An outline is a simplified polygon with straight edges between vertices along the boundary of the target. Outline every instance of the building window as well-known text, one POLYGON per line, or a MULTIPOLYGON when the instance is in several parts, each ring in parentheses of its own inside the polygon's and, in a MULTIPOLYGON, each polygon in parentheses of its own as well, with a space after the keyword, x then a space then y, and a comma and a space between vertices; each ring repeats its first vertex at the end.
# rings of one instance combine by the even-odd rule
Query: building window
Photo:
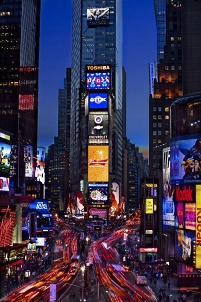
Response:
POLYGON ((156 112, 157 111, 156 107, 153 107, 153 112, 156 112))
POLYGON ((162 107, 158 107, 158 111, 161 112, 162 111, 162 107))
POLYGON ((153 132, 154 137, 157 133, 156 131, 153 131, 153 132))
POLYGON ((157 118, 157 116, 155 115, 153 115, 153 120, 156 120, 157 118))
POLYGON ((162 131, 158 131, 158 135, 162 135, 162 131))
POLYGON ((160 139, 158 139, 158 144, 162 144, 162 140, 160 139))
POLYGON ((169 112, 169 107, 165 107, 165 112, 169 112))
POLYGON ((158 126, 159 128, 162 127, 162 123, 158 123, 158 126))
POLYGON ((168 120, 169 120, 169 115, 165 115, 165 119, 168 120))
POLYGON ((171 37, 171 41, 174 41, 174 37, 171 37))
POLYGON ((156 128, 156 123, 153 123, 153 127, 156 128))
POLYGON ((158 115, 158 120, 161 120, 162 119, 162 115, 158 115))
POLYGON ((165 70, 169 70, 169 66, 165 66, 165 70))
POLYGON ((175 70, 175 66, 173 64, 171 67, 171 70, 175 70))

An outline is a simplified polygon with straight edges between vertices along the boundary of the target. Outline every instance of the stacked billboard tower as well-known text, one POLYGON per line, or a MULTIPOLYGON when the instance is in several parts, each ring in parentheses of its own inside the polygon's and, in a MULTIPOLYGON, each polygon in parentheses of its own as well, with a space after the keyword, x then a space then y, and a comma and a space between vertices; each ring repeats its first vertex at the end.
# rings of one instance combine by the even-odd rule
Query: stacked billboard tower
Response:
POLYGON ((88 170, 87 207, 87 216, 91 218, 99 218, 108 219, 109 199, 109 181, 111 141, 111 135, 110 130, 112 125, 110 104, 111 104, 110 98, 111 78, 111 65, 86 65, 86 88, 87 92, 86 103, 86 107, 88 118, 88 170))

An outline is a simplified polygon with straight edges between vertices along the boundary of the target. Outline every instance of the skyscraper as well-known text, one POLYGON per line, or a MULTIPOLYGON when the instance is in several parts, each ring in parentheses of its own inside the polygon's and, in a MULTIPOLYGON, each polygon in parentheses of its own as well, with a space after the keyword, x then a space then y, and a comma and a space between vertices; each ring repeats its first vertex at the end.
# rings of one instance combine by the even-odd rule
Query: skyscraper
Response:
POLYGON ((122 138, 123 120, 122 122, 123 109, 122 102, 126 102, 123 98, 122 69, 122 0, 87 0, 73 0, 73 7, 72 48, 72 79, 71 102, 71 138, 70 142, 71 188, 72 192, 80 191, 80 182, 87 183, 87 159, 88 137, 88 119, 86 115, 86 98, 88 94, 86 87, 86 82, 85 73, 86 65, 111 65, 111 88, 109 94, 111 110, 110 121, 111 141, 109 142, 110 154, 111 152, 110 163, 111 167, 109 175, 109 181, 115 180, 122 183, 122 138))
POLYGON ((38 77, 39 55, 39 39, 40 17, 40 0, 9 0, 11 1, 2 0, 0 3, 0 27, 1 45, 0 68, 0 128, 12 134, 13 151, 17 157, 17 164, 13 161, 11 169, 12 175, 10 175, 14 181, 14 188, 21 193, 24 186, 24 180, 25 176, 30 177, 33 170, 26 164, 25 155, 29 158, 30 165, 32 165, 32 160, 36 154, 37 150, 37 133, 38 111, 38 77))
POLYGON ((149 105, 149 158, 150 176, 156 177, 161 173, 162 163, 162 149, 164 146, 169 144, 170 138, 170 106, 176 98, 183 95, 182 84, 182 48, 181 25, 181 5, 180 1, 162 0, 154 0, 154 4, 157 30, 157 78, 151 80, 154 85, 153 92, 150 96, 149 105))

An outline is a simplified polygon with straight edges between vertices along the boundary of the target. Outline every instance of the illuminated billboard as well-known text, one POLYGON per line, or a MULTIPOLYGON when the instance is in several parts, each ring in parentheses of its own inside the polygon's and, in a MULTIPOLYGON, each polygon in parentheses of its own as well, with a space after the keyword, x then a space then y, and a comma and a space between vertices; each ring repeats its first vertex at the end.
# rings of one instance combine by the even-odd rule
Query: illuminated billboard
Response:
POLYGON ((82 192, 81 191, 77 191, 76 194, 76 213, 79 214, 80 214, 84 212, 84 197, 82 192))
POLYGON ((0 218, 1 216, 0 224, 0 228, 1 232, 0 233, 0 237, 1 247, 8 246, 12 244, 14 229, 16 222, 15 220, 16 216, 16 212, 14 207, 6 206, 1 206, 0 209, 0 218))
POLYGON ((108 114, 103 114, 100 112, 96 112, 98 113, 93 113, 89 114, 88 127, 88 132, 89 138, 93 138, 95 137, 99 138, 103 137, 104 138, 108 138, 108 114))
POLYGON ((45 148, 40 147, 38 148, 37 149, 37 162, 35 172, 35 176, 37 179, 37 181, 41 182, 43 185, 45 182, 45 148))
POLYGON ((32 177, 33 175, 33 147, 29 145, 24 147, 24 154, 25 170, 25 177, 32 177))
POLYGON ((195 267, 201 269, 201 185, 197 185, 196 188, 196 228, 195 245, 196 249, 195 256, 195 267))
POLYGON ((88 146, 88 182, 108 182, 109 176, 108 177, 109 163, 109 147, 107 146, 103 146, 99 145, 101 146, 88 146))
POLYGON ((185 206, 185 228, 191 230, 195 230, 196 218, 196 204, 194 203, 186 203, 185 206))
POLYGON ((120 209, 120 188, 119 183, 115 182, 112 182, 111 193, 111 202, 112 204, 110 209, 111 215, 118 214, 120 209))
POLYGON ((86 89, 89 90, 110 90, 111 86, 111 65, 86 65, 86 89))
POLYGON ((92 208, 90 209, 89 210, 90 218, 93 218, 93 216, 97 216, 99 218, 106 219, 107 217, 107 210, 105 209, 92 208))
POLYGON ((10 157, 11 147, 10 145, 3 142, 0 142, 0 176, 9 176, 10 162, 10 157))
POLYGON ((177 228, 175 230, 175 251, 174 256, 176 261, 182 262, 189 265, 193 265, 193 242, 195 239, 195 232, 177 228))
POLYGON ((87 23, 88 27, 92 27, 103 26, 109 25, 110 18, 109 9, 110 8, 88 8, 87 11, 87 23))
POLYGON ((201 138, 198 137, 194 138, 188 136, 186 139, 179 139, 171 141, 170 156, 170 184, 195 183, 201 183, 201 138))
POLYGON ((88 99, 89 105, 89 110, 102 110, 108 109, 108 94, 103 92, 90 92, 89 95, 88 99))
POLYGON ((33 110, 34 106, 34 95, 21 95, 20 93, 19 98, 19 110, 24 110, 22 111, 29 110, 33 110))
POLYGON ((108 202, 108 183, 88 183, 88 203, 93 204, 104 204, 108 202))
POLYGON ((153 198, 146 198, 145 205, 145 214, 153 214, 154 209, 153 208, 153 198))
POLYGON ((6 192, 9 192, 9 178, 4 177, 0 177, 0 192, 4 192, 2 191, 6 192))

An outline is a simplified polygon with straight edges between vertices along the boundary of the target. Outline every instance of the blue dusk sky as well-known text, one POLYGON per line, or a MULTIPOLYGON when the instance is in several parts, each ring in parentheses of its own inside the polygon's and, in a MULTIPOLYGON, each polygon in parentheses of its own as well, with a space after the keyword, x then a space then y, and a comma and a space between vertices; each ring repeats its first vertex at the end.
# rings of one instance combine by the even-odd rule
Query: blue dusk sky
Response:
MULTIPOLYGON (((149 119, 148 115, 149 105, 149 71, 148 66, 150 62, 156 61, 156 27, 153 0, 123 0, 123 65, 126 71, 127 77, 127 137, 130 141, 138 146, 145 156, 147 156, 148 142, 148 133, 149 119)), ((71 66, 71 34, 72 30, 71 26, 72 16, 72 0, 41 0, 41 15, 40 46, 39 91, 39 106, 38 129, 38 146, 47 147, 54 143, 54 137, 58 135, 58 90, 64 87, 64 81, 66 68, 71 66)))

